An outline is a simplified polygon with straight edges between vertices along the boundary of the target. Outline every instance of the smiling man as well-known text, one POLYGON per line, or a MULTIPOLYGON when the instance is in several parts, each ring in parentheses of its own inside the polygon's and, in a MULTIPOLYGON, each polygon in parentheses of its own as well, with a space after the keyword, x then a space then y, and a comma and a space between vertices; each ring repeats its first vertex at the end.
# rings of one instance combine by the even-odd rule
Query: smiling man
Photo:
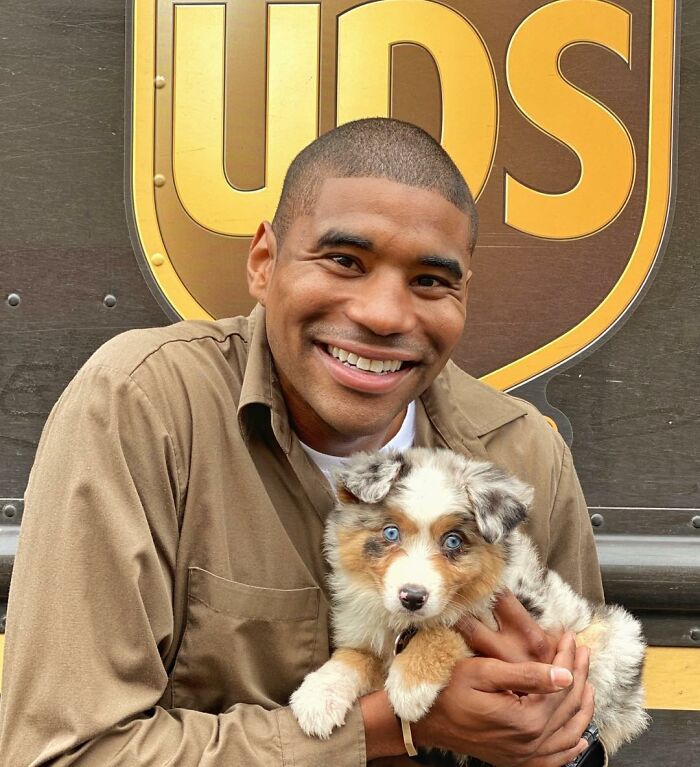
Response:
MULTIPOLYGON (((382 690, 366 696, 327 742, 304 737, 286 704, 293 689, 330 655, 329 618, 321 543, 325 518, 334 502, 330 470, 355 450, 421 445, 446 447, 499 463, 536 487, 529 531, 547 563, 587 597, 601 599, 601 587, 587 512, 566 446, 531 406, 481 385, 448 361, 463 328, 478 216, 462 175, 437 143, 420 129, 395 120, 374 119, 347 124, 323 136, 300 154, 290 168, 274 222, 262 222, 251 245, 248 267, 249 289, 259 304, 250 316, 124 333, 97 351, 66 389, 47 422, 29 484, 8 613, 5 673, 0 711, 0 765, 123 765, 205 767, 234 764, 357 767, 376 757, 400 758, 406 744, 382 690)), ((545 637, 512 597, 497 605, 498 633, 474 623, 461 626, 469 642, 485 656, 464 661, 430 713, 412 729, 416 745, 444 747, 500 766, 559 767, 585 747, 580 737, 592 715, 593 692, 587 684, 587 653, 568 637, 545 637)))

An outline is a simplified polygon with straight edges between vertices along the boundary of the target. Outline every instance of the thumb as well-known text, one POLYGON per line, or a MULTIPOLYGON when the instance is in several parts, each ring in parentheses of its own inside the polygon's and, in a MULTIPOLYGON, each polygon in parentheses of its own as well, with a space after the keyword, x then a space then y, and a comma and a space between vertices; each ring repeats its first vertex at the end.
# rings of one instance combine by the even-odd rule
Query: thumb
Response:
POLYGON ((471 681, 473 688, 485 692, 511 691, 522 693, 537 693, 544 694, 558 692, 570 686, 573 682, 573 675, 567 668, 534 662, 509 663, 494 659, 484 658, 473 658, 469 662, 474 664, 472 671, 474 675, 471 681))

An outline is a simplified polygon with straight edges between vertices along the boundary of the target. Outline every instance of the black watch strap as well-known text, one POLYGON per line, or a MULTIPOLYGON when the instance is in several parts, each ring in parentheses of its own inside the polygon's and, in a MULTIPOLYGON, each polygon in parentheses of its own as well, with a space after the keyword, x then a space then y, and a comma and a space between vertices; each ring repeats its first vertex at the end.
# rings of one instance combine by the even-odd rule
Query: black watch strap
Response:
POLYGON ((580 762, 578 762, 577 767, 604 767, 606 763, 606 753, 600 741, 596 741, 582 754, 582 758, 580 762))

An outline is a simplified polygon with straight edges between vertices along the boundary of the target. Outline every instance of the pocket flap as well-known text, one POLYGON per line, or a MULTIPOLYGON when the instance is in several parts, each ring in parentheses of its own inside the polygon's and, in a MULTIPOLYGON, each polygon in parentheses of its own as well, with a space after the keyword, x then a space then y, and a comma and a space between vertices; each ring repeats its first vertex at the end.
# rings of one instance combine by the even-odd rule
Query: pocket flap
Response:
POLYGON ((316 586, 293 589, 277 589, 254 586, 223 578, 199 567, 189 567, 188 593, 190 597, 198 600, 212 609, 238 619, 272 621, 300 621, 318 618, 321 590, 316 586))

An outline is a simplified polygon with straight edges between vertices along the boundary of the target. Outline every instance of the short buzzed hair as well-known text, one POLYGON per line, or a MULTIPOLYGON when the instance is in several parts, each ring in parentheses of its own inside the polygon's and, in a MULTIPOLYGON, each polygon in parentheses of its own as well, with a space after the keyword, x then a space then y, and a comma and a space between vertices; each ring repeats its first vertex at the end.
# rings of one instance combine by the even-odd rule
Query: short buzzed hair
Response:
POLYGON ((470 241, 466 244, 470 253, 474 248, 478 226, 478 216, 473 197, 460 171, 444 149, 430 134, 413 124, 390 118, 367 118, 344 124, 320 136, 300 152, 290 165, 285 178, 279 204, 272 223, 275 234, 280 244, 296 217, 309 214, 314 208, 322 183, 328 178, 364 177, 383 178, 399 183, 437 192, 470 217, 470 241))

